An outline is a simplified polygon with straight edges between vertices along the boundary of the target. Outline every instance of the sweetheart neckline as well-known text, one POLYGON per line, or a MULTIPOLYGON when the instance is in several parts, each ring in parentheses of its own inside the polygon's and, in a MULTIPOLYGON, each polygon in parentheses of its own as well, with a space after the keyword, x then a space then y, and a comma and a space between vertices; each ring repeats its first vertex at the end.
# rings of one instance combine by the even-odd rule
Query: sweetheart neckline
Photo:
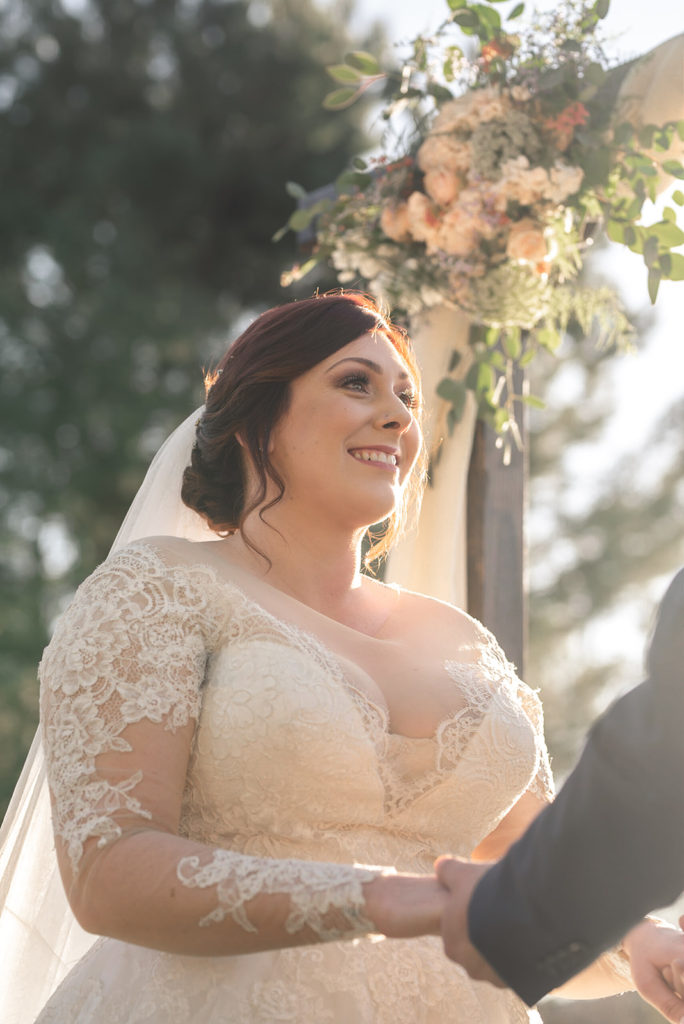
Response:
MULTIPOLYGON (((474 708, 464 695, 465 702, 461 707, 441 718, 429 736, 414 737, 390 730, 390 707, 384 707, 376 702, 365 692, 349 680, 339 660, 347 661, 374 682, 373 677, 360 666, 336 652, 309 630, 276 615, 232 580, 222 578, 213 565, 198 561, 185 564, 188 569, 203 569, 210 575, 215 585, 237 592, 243 599, 254 607, 265 617, 286 631, 290 631, 320 651, 349 695, 380 719, 379 728, 385 747, 393 736, 406 741, 420 741, 441 744, 442 735, 447 728, 474 708)), ((178 564, 169 566, 158 549, 143 538, 133 542, 129 547, 142 546, 153 553, 168 568, 179 568, 178 564)), ((448 659, 454 663, 475 668, 479 663, 479 658, 472 662, 458 662, 454 659, 448 659)), ((444 667, 454 684, 458 685, 446 668, 446 661, 444 667)), ((489 701, 482 718, 494 702, 489 701)), ((364 634, 358 634, 369 639, 377 639, 364 634)), ((492 698, 495 691, 490 690, 492 698)))

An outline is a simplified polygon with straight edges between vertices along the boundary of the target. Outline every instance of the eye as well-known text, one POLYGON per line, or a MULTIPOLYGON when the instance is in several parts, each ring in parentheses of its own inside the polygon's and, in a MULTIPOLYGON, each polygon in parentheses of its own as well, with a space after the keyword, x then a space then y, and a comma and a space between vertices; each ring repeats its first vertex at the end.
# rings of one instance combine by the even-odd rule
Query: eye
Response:
POLYGON ((410 389, 407 389, 398 394, 400 399, 410 410, 416 408, 418 404, 418 398, 416 392, 410 389))
POLYGON ((340 380, 338 386, 345 389, 363 392, 367 391, 370 383, 369 378, 365 373, 355 373, 346 376, 340 380))

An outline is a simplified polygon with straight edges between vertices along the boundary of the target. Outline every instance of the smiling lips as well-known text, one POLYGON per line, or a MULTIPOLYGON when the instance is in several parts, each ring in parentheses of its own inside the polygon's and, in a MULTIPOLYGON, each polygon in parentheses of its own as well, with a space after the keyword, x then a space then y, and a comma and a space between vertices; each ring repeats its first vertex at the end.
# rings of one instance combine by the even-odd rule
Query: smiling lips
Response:
POLYGON ((375 448, 359 448, 350 450, 349 454, 360 462, 372 463, 383 468, 395 469, 398 464, 397 453, 389 449, 375 448))

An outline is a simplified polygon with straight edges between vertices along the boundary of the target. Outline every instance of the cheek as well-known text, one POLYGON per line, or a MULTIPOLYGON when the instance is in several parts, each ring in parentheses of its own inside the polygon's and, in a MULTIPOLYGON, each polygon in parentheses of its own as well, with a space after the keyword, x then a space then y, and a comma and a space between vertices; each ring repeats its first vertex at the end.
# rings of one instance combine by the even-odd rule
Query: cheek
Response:
POLYGON ((421 430, 417 423, 415 423, 405 437, 405 471, 402 478, 405 479, 410 475, 420 451, 423 439, 421 430))

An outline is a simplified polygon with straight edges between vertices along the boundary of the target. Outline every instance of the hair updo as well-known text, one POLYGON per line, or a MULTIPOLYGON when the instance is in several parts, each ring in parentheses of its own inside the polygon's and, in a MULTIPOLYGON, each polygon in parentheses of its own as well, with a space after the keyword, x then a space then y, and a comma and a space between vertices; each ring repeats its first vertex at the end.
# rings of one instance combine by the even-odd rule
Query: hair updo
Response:
MULTIPOLYGON (((358 292, 330 293, 276 307, 260 314, 227 351, 215 371, 205 377, 206 402, 197 426, 190 464, 184 471, 181 495, 183 502, 202 516, 213 530, 223 536, 241 531, 247 515, 264 502, 269 478, 278 486, 279 493, 259 514, 280 501, 286 486, 270 460, 268 453, 270 435, 289 404, 289 383, 354 340, 367 333, 381 333, 389 340, 406 364, 420 396, 420 374, 406 333, 384 317, 370 298, 358 292), (253 462, 258 488, 250 503, 246 502, 244 463, 245 452, 253 462)), ((366 564, 384 555, 403 528, 410 503, 419 504, 424 473, 416 470, 404 491, 403 507, 395 509, 381 531, 373 531, 366 564)))

